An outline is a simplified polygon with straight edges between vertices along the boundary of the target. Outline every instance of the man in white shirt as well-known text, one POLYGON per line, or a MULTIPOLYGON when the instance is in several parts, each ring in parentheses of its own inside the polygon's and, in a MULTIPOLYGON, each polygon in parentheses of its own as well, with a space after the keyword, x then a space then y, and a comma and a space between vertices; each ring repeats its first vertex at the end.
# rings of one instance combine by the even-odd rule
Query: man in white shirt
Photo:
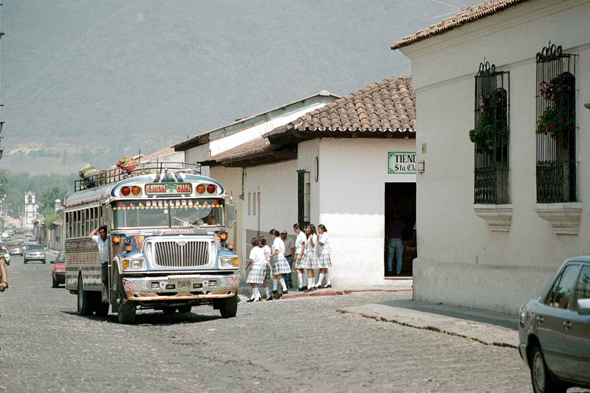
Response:
POLYGON ((101 261, 102 279, 103 284, 108 288, 108 263, 110 258, 109 253, 108 241, 107 230, 107 226, 100 226, 91 232, 87 237, 91 239, 97 244, 100 256, 101 261), (96 235, 97 231, 99 235, 96 235))
MULTIPOLYGON (((294 266, 292 264, 292 256, 295 251, 294 243, 292 239, 288 238, 287 231, 283 230, 280 235, 280 236, 284 243, 285 249, 284 255, 288 262, 292 270, 294 270, 294 266)), ((285 282, 289 289, 293 289, 292 282, 292 277, 291 273, 281 275, 285 278, 285 282)))

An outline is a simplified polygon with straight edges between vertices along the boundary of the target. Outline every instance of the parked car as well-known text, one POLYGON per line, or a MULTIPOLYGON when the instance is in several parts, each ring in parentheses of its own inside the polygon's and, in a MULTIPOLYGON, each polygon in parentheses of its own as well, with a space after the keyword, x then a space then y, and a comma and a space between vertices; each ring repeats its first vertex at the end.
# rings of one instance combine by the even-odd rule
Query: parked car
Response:
POLYGON ((51 262, 54 266, 52 272, 52 287, 57 288, 61 284, 65 284, 66 265, 65 264, 65 252, 60 252, 55 260, 51 262))
POLYGON ((6 247, 11 255, 23 255, 23 248, 22 243, 18 243, 14 242, 15 243, 9 243, 6 247))
POLYGON ((590 256, 581 256, 567 259, 562 265, 545 287, 538 299, 528 301, 520 309, 519 334, 520 340, 519 351, 521 356, 530 369, 534 392, 565 392, 571 386, 590 388, 590 256))
POLYGON ((28 245, 26 248, 24 256, 24 264, 26 264, 30 261, 35 261, 33 260, 41 261, 44 265, 46 262, 46 257, 44 249, 42 245, 38 245, 37 244, 33 245, 28 245))
POLYGON ((6 247, 0 247, 0 253, 4 256, 6 263, 7 266, 11 265, 10 264, 10 254, 6 247))

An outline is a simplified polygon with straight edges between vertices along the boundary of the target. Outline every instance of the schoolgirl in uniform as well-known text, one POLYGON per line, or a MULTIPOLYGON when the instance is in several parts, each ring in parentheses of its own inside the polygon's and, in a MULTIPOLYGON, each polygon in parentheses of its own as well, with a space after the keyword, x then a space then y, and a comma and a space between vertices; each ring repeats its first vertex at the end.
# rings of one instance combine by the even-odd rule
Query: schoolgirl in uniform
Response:
POLYGON ((318 227, 319 238, 318 242, 320 247, 319 266, 319 276, 318 281, 315 288, 331 288, 331 284, 328 269, 331 268, 331 252, 329 239, 328 232, 326 228, 322 223, 318 227), (325 276, 326 284, 322 287, 322 282, 325 276))
POLYGON ((272 268, 270 264, 270 258, 271 250, 267 243, 267 239, 262 235, 259 240, 260 242, 260 246, 263 251, 265 260, 266 261, 265 268, 266 273, 263 285, 264 285, 266 294, 266 300, 269 301, 273 299, 271 294, 270 285, 272 278, 272 268))
POLYGON ((282 274, 287 274, 291 272, 289 264, 284 255, 285 249, 284 243, 280 236, 279 230, 273 229, 270 232, 271 238, 273 239, 272 252, 270 255, 273 279, 273 294, 276 300, 281 297, 278 292, 278 284, 280 280, 283 295, 289 292, 282 274))
POLYGON ((304 268, 307 269, 308 283, 308 287, 307 291, 313 291, 315 287, 314 280, 315 280, 314 273, 314 269, 318 268, 319 264, 317 255, 318 245, 318 240, 315 226, 312 224, 308 224, 305 229, 307 236, 306 248, 305 255, 304 264, 304 268))
POLYGON ((296 251, 294 256, 295 260, 295 267, 297 271, 298 285, 298 290, 301 291, 307 290, 307 284, 304 280, 304 262, 304 257, 305 247, 307 240, 305 233, 301 230, 299 224, 295 223, 293 226, 294 231, 297 235, 295 246, 296 251))
POLYGON ((252 288, 252 297, 246 302, 256 302, 260 301, 261 295, 258 286, 259 284, 263 284, 266 276, 266 262, 262 248, 259 247, 260 243, 259 239, 253 238, 251 242, 252 246, 252 249, 249 256, 249 261, 246 267, 246 271, 252 265, 252 269, 247 278, 246 282, 250 284, 252 288))

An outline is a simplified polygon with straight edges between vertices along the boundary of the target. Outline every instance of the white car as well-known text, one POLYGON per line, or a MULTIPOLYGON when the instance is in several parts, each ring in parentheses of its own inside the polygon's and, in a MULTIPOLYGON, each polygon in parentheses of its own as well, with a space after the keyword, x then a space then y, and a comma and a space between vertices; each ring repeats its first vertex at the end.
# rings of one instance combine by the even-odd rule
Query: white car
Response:
POLYGON ((10 234, 7 232, 3 232, 1 236, 3 239, 7 239, 10 238, 10 234))

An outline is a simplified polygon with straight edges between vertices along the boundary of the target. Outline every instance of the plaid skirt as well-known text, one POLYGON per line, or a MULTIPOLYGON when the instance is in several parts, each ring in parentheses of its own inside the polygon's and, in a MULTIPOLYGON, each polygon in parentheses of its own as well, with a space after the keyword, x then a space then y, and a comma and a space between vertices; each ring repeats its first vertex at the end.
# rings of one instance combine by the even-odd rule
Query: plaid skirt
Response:
POLYGON ((331 257, 329 252, 322 252, 319 258, 319 268, 330 268, 332 267, 331 262, 331 257))
POLYGON ((270 271, 268 263, 267 264, 260 266, 253 266, 247 278, 246 283, 250 283, 263 284, 264 280, 270 275, 269 271, 270 271))
POLYGON ((305 253, 303 256, 300 261, 299 258, 298 260, 300 253, 301 250, 300 250, 296 252, 296 253, 293 257, 295 261, 295 268, 298 269, 303 269, 305 268, 304 264, 305 258, 305 253))
POLYGON ((317 255, 315 251, 316 250, 307 250, 302 260, 303 264, 303 268, 308 269, 315 269, 319 267, 319 263, 317 255))
POLYGON ((278 255, 272 258, 272 275, 285 274, 291 273, 291 269, 289 263, 283 254, 278 254, 278 255))

